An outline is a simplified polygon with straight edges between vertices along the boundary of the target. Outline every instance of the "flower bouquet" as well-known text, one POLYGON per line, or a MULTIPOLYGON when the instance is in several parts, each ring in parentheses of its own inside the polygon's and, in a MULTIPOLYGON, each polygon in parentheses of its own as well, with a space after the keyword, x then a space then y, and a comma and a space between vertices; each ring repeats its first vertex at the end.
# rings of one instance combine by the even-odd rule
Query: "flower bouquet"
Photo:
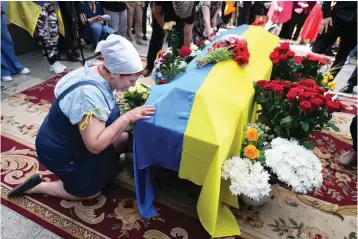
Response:
MULTIPOLYGON (((275 187, 274 186, 278 184, 295 192, 305 194, 317 188, 321 187, 323 181, 322 170, 322 166, 319 158, 314 155, 313 152, 299 145, 297 141, 280 138, 276 138, 271 141, 271 136, 266 137, 268 141, 264 141, 262 136, 261 142, 267 142, 260 145, 265 147, 256 149, 256 156, 252 158, 242 157, 235 156, 225 161, 222 166, 222 178, 231 182, 229 188, 233 195, 238 195, 247 204, 254 206, 259 206, 265 203, 269 198, 268 196, 272 195, 272 191, 275 187), (259 149, 263 154, 258 153, 259 149)), ((249 130, 257 127, 258 125, 249 125, 246 131, 246 141, 253 142, 251 141, 260 142, 260 134, 249 130)), ((268 126, 261 125, 264 129, 268 126)), ((243 151, 250 146, 249 144, 243 151)))
POLYGON ((214 43, 212 47, 208 49, 208 54, 202 58, 197 60, 197 66, 199 68, 211 63, 216 63, 227 60, 232 59, 241 67, 245 67, 249 62, 250 54, 248 50, 246 40, 238 36, 234 35, 227 35, 222 37, 219 41, 214 43))
POLYGON ((321 71, 322 67, 331 64, 331 61, 326 57, 322 55, 311 53, 309 53, 304 56, 296 56, 295 52, 292 51, 288 42, 284 42, 278 47, 270 54, 270 58, 273 64, 271 79, 278 79, 290 81, 295 82, 309 78, 315 80, 318 85, 322 87, 326 90, 335 90, 335 83, 331 74, 331 71, 335 71, 337 69, 332 69, 323 74, 321 71))
POLYGON ((177 53, 176 55, 173 48, 169 47, 166 51, 159 51, 157 55, 157 58, 155 62, 155 66, 152 72, 152 76, 154 80, 155 80, 157 84, 164 84, 168 83, 177 76, 185 72, 187 65, 187 64, 184 58, 180 57, 178 57, 177 53))
MULTIPOLYGON (((257 81, 254 86, 255 90, 254 100, 263 107, 259 112, 259 121, 267 125, 272 128, 276 136, 286 138, 294 138, 298 140, 303 144, 307 143, 307 139, 313 130, 319 130, 327 126, 333 129, 337 129, 333 124, 329 123, 333 112, 337 112, 341 111, 345 108, 343 104, 335 99, 331 94, 324 94, 325 90, 317 85, 315 81, 311 79, 308 79, 297 82, 292 82, 276 80, 269 81, 263 80, 257 81)), ((312 147, 312 145, 306 144, 307 147, 312 147)))
MULTIPOLYGON (((133 87, 130 87, 127 92, 123 93, 120 93, 117 95, 119 104, 120 111, 122 114, 127 112, 137 107, 144 105, 150 93, 150 86, 143 84, 137 84, 133 87)), ((130 127, 133 128, 133 126, 130 127)))

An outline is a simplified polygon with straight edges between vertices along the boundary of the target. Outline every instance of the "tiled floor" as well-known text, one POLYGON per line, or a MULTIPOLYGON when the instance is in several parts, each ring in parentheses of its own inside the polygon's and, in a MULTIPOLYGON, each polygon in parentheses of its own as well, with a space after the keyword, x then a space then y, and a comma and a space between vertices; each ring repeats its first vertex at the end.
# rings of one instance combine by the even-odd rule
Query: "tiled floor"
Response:
MULTIPOLYGON (((1 92, 1 100, 29 88, 50 78, 56 75, 48 71, 48 64, 46 59, 42 57, 41 52, 39 51, 18 56, 18 58, 23 65, 31 70, 30 75, 15 75, 12 82, 1 83, 7 87, 7 90, 1 92)), ((43 238, 43 239, 60 238, 59 237, 35 223, 27 219, 21 215, 1 205, 1 231, 2 233, 1 238, 6 239, 19 239, 43 238), (21 230, 18 230, 18 225, 21 225, 21 230)), ((347 81, 354 69, 355 65, 345 65, 336 78, 337 84, 337 92, 340 88, 344 87, 347 81)), ((140 55, 146 56, 149 42, 149 39, 146 45, 140 45, 142 46, 135 45, 140 55)), ((82 66, 78 61, 77 63, 62 61, 70 69, 76 69, 82 66)), ((309 51, 308 47, 300 45, 293 46, 295 51, 303 53, 309 51)), ((88 46, 84 46, 85 57, 92 55, 92 52, 88 46)), ((149 77, 140 80, 151 85, 155 82, 149 77)), ((151 32, 149 31, 147 35, 150 36, 151 32)), ((355 90, 355 95, 357 94, 355 90)))

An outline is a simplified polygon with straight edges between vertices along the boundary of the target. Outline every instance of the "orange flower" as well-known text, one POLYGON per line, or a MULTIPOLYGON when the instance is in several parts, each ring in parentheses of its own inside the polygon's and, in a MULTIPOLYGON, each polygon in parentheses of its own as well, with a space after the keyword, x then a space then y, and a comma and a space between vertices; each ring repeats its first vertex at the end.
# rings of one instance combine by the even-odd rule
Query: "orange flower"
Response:
POLYGON ((161 55, 163 51, 161 50, 159 50, 156 56, 157 59, 160 55, 161 55))
POLYGON ((244 156, 250 159, 251 160, 252 160, 256 159, 260 157, 260 151, 253 145, 251 144, 247 146, 244 149, 244 156))
POLYGON ((255 142, 259 139, 259 134, 256 128, 251 128, 247 130, 246 133, 246 138, 248 141, 255 142))

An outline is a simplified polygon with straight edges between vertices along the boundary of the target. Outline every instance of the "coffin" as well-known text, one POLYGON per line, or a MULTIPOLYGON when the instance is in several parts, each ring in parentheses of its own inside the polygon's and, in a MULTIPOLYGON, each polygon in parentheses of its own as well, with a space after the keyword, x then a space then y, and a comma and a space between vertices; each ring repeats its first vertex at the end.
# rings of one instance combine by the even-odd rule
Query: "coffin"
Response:
POLYGON ((231 34, 240 35, 246 39, 251 56, 249 65, 241 69, 233 60, 207 65, 200 69, 196 67, 195 60, 207 54, 207 50, 220 36, 202 51, 188 66, 186 72, 168 84, 153 87, 146 104, 156 106, 156 113, 151 119, 138 122, 135 127, 134 142, 134 160, 137 201, 141 215, 146 219, 157 214, 152 204, 155 198, 155 192, 151 179, 149 167, 155 165, 180 172, 179 177, 189 180, 194 183, 203 186, 197 206, 199 217, 203 225, 212 237, 221 237, 241 234, 234 216, 225 204, 238 207, 237 198, 231 195, 227 183, 221 179, 221 166, 224 160, 239 153, 243 134, 243 130, 247 123, 255 120, 255 106, 253 102, 254 89, 252 82, 263 79, 270 79, 272 64, 268 56, 279 43, 279 39, 266 31, 261 27, 244 25, 226 32, 222 35, 231 34))

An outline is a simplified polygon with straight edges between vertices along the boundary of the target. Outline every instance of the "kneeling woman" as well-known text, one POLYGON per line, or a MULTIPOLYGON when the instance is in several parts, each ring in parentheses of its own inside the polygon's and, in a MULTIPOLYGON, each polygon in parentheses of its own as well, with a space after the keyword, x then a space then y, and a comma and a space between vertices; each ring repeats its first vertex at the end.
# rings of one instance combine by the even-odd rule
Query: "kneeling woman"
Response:
POLYGON ((120 116, 115 100, 115 91, 126 91, 130 86, 134 86, 143 70, 143 65, 137 52, 131 43, 123 37, 116 35, 110 35, 105 41, 101 41, 98 45, 104 59, 104 64, 95 66, 87 65, 64 76, 58 83, 55 89, 55 99, 50 110, 39 131, 36 140, 36 148, 39 161, 49 170, 59 177, 60 181, 43 182, 40 175, 35 175, 22 184, 18 186, 9 193, 9 197, 35 193, 46 194, 69 200, 80 200, 93 198, 100 195, 102 189, 116 177, 118 161, 117 155, 122 152, 125 147, 130 146, 129 134, 125 131, 129 124, 139 120, 149 118, 155 111, 154 106, 144 106, 136 108, 120 116))

